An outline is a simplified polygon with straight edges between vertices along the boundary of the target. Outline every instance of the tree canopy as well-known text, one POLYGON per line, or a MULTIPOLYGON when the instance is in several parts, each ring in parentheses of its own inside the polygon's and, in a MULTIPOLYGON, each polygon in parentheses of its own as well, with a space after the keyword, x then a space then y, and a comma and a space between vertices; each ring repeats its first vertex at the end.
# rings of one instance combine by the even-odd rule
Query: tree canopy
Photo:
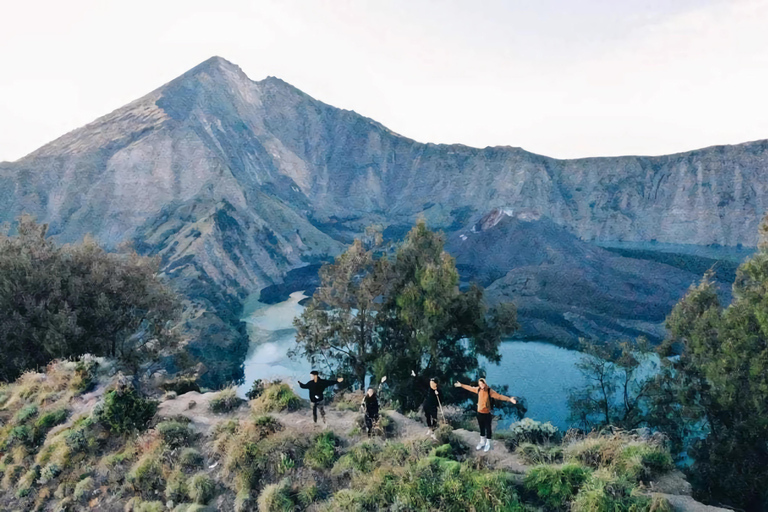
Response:
POLYGON ((71 357, 88 353, 116 358, 133 366, 159 354, 171 345, 175 338, 169 329, 179 310, 179 300, 159 276, 159 260, 139 256, 134 252, 121 254, 105 252, 93 239, 87 237, 80 244, 58 245, 47 234, 47 225, 37 224, 31 217, 20 217, 16 236, 0 235, 0 342, 4 351, 0 363, 0 380, 13 380, 24 370, 44 366, 53 359, 71 357))

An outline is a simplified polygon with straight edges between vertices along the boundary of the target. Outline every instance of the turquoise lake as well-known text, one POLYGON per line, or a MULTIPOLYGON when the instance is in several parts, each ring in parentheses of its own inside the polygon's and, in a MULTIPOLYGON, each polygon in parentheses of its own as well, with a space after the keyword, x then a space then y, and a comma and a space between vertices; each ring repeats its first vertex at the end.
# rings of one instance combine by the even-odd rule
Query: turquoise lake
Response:
MULTIPOLYGON (((528 409, 526 416, 542 422, 550 421, 563 431, 568 427, 567 389, 582 385, 584 381, 575 365, 582 356, 579 352, 536 341, 506 341, 500 347, 502 362, 498 365, 484 363, 486 377, 491 386, 508 385, 510 394, 526 397, 528 409)), ((243 396, 255 379, 284 379, 296 385, 297 380, 306 380, 311 367, 306 361, 297 361, 289 358, 286 353, 295 343, 295 331, 292 324, 293 318, 302 313, 303 307, 298 303, 306 296, 301 292, 296 292, 286 301, 271 306, 252 301, 248 304, 244 320, 248 327, 252 343, 244 364, 245 380, 238 392, 243 396)), ((501 419, 499 427, 507 426, 511 420, 501 419)))

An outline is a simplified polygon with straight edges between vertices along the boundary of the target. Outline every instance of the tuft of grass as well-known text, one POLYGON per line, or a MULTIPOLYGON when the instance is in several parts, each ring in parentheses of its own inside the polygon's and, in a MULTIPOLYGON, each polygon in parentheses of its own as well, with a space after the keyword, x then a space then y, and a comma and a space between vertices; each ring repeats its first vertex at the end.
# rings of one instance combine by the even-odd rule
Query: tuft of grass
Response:
POLYGON ((73 499, 79 502, 86 500, 91 496, 96 487, 95 483, 92 477, 88 476, 77 483, 74 488, 73 495, 73 499))
POLYGON ((534 468, 527 473, 524 480, 524 486, 527 491, 535 495, 544 506, 552 510, 565 510, 569 501, 577 494, 581 486, 586 482, 590 475, 590 470, 576 464, 567 464, 560 467, 545 465, 541 465, 534 468))
POLYGON ((245 489, 241 489, 236 495, 234 505, 235 512, 248 512, 255 509, 255 503, 253 499, 252 495, 250 491, 245 489))
POLYGON ((452 458, 459 460, 470 452, 470 447, 464 440, 457 435, 455 433, 450 425, 442 425, 436 429, 435 436, 439 444, 442 445, 448 444, 451 448, 450 453, 452 458))
POLYGON ((197 449, 193 448, 186 448, 180 452, 178 461, 181 467, 188 470, 197 468, 202 467, 204 461, 204 457, 197 449))
POLYGON ((290 479, 286 478, 275 484, 267 485, 260 494, 258 500, 258 508, 260 512, 294 512, 296 505, 293 499, 290 479))
POLYGON ((19 425, 24 424, 28 420, 33 417, 37 416, 38 412, 38 408, 36 404, 31 404, 21 408, 16 414, 14 418, 14 422, 19 425))
POLYGON ((239 407, 244 401, 237 396, 236 388, 230 387, 219 392, 209 402, 209 409, 215 413, 228 413, 239 407))
POLYGON ((318 470, 327 469, 332 467, 338 456, 337 451, 340 441, 332 432, 326 431, 316 436, 313 443, 304 455, 304 464, 311 468, 318 470))
POLYGON ((41 475, 41 470, 39 465, 34 465, 31 469, 30 468, 17 483, 17 489, 16 496, 20 498, 28 496, 31 492, 37 481, 41 475))
POLYGON ((375 467, 379 456, 383 449, 380 444, 369 442, 365 442, 354 446, 336 462, 333 468, 334 473, 338 473, 347 470, 351 470, 363 473, 370 473, 375 467))
POLYGON ((65 422, 69 414, 67 409, 62 408, 46 412, 38 418, 33 427, 33 437, 37 443, 39 442, 46 436, 47 432, 55 426, 59 425, 65 422))
POLYGON ((290 411, 298 410, 303 407, 304 403, 293 391, 289 385, 285 383, 277 382, 269 385, 264 390, 256 399, 251 402, 252 409, 258 413, 278 412, 287 410, 290 411))
POLYGON ((540 445, 529 443, 521 443, 514 452, 519 454, 525 463, 530 465, 551 464, 562 462, 563 458, 563 450, 561 446, 557 445, 540 445))
POLYGON ((204 473, 198 473, 188 480, 188 493, 191 500, 198 504, 205 505, 212 499, 215 493, 215 483, 209 476, 204 473))
POLYGON ((650 510, 652 499, 637 492, 634 484, 606 469, 603 469, 594 473, 592 477, 587 481, 573 501, 571 508, 572 512, 604 512, 625 511, 629 512, 650 510))
POLYGON ((187 478, 185 474, 180 471, 176 471, 170 475, 167 481, 165 489, 165 499, 178 503, 186 501, 189 495, 189 491, 187 483, 187 478))
POLYGON ((582 440, 572 443, 565 448, 565 457, 570 460, 576 461, 586 466, 594 468, 608 468, 619 476, 636 483, 642 481, 646 482, 655 476, 670 470, 673 466, 673 461, 670 453, 666 448, 657 443, 635 439, 625 435, 618 434, 610 436, 590 436, 582 440))
POLYGON ((177 421, 170 420, 159 423, 155 428, 163 442, 171 449, 181 448, 187 446, 193 441, 194 435, 186 423, 182 423, 177 421))
POLYGON ((163 491, 165 487, 165 481, 163 475, 163 469, 157 454, 149 452, 143 455, 134 465, 126 477, 126 481, 133 486, 134 491, 141 493, 144 497, 151 497, 158 493, 163 491))

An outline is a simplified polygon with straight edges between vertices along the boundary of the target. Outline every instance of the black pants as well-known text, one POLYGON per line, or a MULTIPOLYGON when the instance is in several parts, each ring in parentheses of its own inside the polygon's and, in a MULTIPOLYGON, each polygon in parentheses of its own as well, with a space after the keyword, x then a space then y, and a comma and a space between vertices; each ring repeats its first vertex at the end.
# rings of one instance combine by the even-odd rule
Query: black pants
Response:
POLYGON ((489 413, 482 413, 478 412, 477 417, 481 436, 490 439, 492 436, 492 422, 493 416, 489 413))
POLYGON ((373 424, 374 422, 378 422, 379 418, 379 415, 371 416, 365 415, 364 419, 365 421, 366 430, 369 438, 370 436, 371 438, 373 424))
POLYGON ((436 429, 438 425, 437 418, 437 409, 424 409, 424 414, 425 412, 427 426, 432 429, 436 429))
POLYGON ((316 424, 317 420, 317 414, 318 408, 323 419, 324 422, 325 420, 325 415, 324 404, 323 400, 318 402, 313 402, 313 419, 316 424))

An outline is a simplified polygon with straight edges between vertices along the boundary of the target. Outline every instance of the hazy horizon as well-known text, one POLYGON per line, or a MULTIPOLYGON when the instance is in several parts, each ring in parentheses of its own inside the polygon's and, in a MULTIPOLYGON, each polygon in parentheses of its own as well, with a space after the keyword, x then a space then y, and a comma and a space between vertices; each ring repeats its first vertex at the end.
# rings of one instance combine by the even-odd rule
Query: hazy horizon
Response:
POLYGON ((96 0, 77 0, 64 5, 50 0, 12 5, 0 25, 0 161, 14 161, 50 141, 144 95, 216 54, 238 65, 253 81, 274 75, 321 101, 371 118, 402 135, 423 142, 484 146, 514 146, 556 158, 676 153, 714 145, 733 144, 768 138, 768 51, 768 0, 684 0, 676 2, 630 0, 626 2, 545 0, 534 5, 496 0, 478 6, 456 1, 368 2, 229 1, 211 8, 203 1, 152 3, 142 0, 126 5, 107 5, 96 0))

